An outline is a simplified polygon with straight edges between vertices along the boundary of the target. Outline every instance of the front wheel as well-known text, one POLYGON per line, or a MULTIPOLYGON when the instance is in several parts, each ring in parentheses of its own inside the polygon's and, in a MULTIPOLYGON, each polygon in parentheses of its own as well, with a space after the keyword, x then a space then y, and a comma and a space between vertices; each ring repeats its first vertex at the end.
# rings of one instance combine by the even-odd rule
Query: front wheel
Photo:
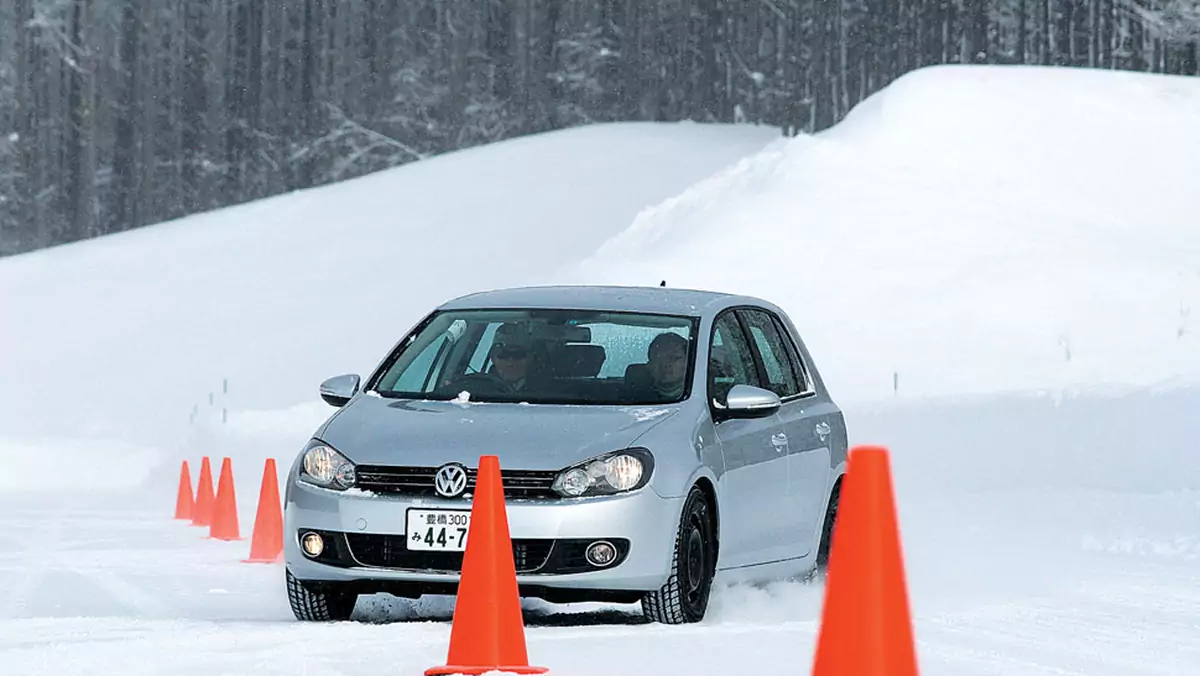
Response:
POLYGON ((817 569, 823 574, 827 570, 837 519, 837 514, 839 505, 841 482, 837 483, 831 493, 820 538, 816 560, 817 569))
POLYGON ((805 582, 821 582, 826 578, 834 534, 837 523, 837 515, 840 497, 841 482, 839 481, 832 490, 830 497, 817 547, 814 566, 801 580, 805 582))
POLYGON ((345 621, 350 619, 356 604, 358 595, 340 588, 336 583, 324 584, 318 586, 298 580, 288 569, 286 577, 288 599, 293 613, 298 620, 307 621, 345 621))
POLYGON ((700 489, 693 487, 686 500, 677 534, 670 577, 662 588, 643 597, 642 602, 643 612, 650 620, 665 624, 679 624, 700 622, 705 616, 716 567, 716 530, 709 500, 700 489))

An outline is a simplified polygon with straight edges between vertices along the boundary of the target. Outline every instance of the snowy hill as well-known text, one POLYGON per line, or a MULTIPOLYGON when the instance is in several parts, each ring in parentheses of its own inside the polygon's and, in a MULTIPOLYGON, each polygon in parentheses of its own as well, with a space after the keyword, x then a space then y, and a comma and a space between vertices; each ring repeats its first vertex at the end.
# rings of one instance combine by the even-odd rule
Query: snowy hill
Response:
MULTIPOLYGON (((292 675, 309 671, 416 673, 444 661, 451 605, 435 599, 416 604, 363 603, 365 618, 440 620, 413 624, 313 626, 291 622, 278 567, 241 564, 249 542, 214 542, 171 520, 178 458, 233 456, 244 537, 252 522, 263 456, 287 460, 328 408, 316 398, 316 384, 328 374, 365 370, 417 316, 438 300, 479 287, 550 282, 658 283, 756 293, 778 301, 794 315, 848 414, 853 439, 891 446, 922 673, 934 676, 1014 675, 1162 676, 1200 673, 1196 588, 1200 588, 1200 415, 1200 340, 1192 309, 1200 307, 1200 229, 1192 179, 1200 174, 1200 80, 1077 70, 972 67, 927 69, 906 76, 858 107, 844 123, 816 137, 774 141, 774 130, 676 125, 603 126, 497 144, 347 183, 1 262, 0 433, 0 530, 18 535, 0 558, 0 662, 23 674, 235 673, 292 675)), ((563 675, 672 672, 718 676, 749 668, 807 674, 821 601, 819 586, 718 589, 707 621, 695 627, 631 626, 630 608, 530 608, 529 659, 563 675)))
POLYGON ((0 457, 28 457, 88 439, 143 464, 146 453, 136 446, 177 447, 184 442, 195 405, 199 422, 219 420, 223 405, 236 416, 246 410, 276 410, 298 405, 299 425, 280 431, 275 415, 260 419, 287 445, 303 444, 309 428, 329 411, 316 397, 318 383, 333 374, 367 370, 427 309, 449 297, 486 287, 552 281, 646 208, 778 138, 778 131, 769 127, 680 124, 623 124, 596 126, 523 138, 446 155, 354 180, 0 261, 4 327, 0 340, 0 410, 0 457))
POLYGON ((1000 392, 1138 387, 1197 381, 1200 371, 1200 208, 1195 180, 1200 174, 1200 79, 1083 70, 1024 68, 937 67, 911 73, 854 109, 845 121, 827 133, 778 144, 645 213, 581 265, 574 281, 632 284, 665 278, 671 286, 731 289, 775 298, 793 314, 826 368, 836 393, 855 401, 1000 392))

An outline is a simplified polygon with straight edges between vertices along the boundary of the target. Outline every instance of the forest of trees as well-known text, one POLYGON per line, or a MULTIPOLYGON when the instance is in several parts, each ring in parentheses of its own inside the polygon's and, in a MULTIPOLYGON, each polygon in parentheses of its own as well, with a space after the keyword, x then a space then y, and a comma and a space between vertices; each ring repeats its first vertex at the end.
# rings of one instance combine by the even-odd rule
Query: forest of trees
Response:
POLYGON ((119 231, 292 190, 338 181, 448 151, 518 135, 597 122, 636 120, 750 121, 780 126, 785 134, 821 130, 836 122, 856 103, 907 71, 934 63, 1037 64, 1200 75, 1200 0, 394 0, 0 0, 0 256, 119 231))

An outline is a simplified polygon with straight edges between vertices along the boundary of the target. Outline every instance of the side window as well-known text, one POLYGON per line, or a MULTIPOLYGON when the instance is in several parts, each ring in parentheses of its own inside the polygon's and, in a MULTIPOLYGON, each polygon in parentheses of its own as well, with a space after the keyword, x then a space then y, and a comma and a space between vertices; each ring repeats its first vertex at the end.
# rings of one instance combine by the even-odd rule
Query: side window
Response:
POLYGON ((811 392, 814 386, 807 367, 800 353, 797 345, 789 334, 788 330, 779 317, 774 317, 774 323, 787 350, 787 354, 791 361, 793 371, 796 375, 800 392, 811 392))
POLYGON ((781 397, 793 396, 800 393, 803 388, 799 385, 783 340, 770 314, 760 310, 744 310, 744 314, 756 347, 762 359, 766 372, 767 387, 781 397))
POLYGON ((722 403, 733 385, 742 384, 760 386, 760 379, 753 358, 750 346, 746 341, 740 325, 732 312, 727 312, 716 320, 710 349, 709 370, 710 397, 722 403))

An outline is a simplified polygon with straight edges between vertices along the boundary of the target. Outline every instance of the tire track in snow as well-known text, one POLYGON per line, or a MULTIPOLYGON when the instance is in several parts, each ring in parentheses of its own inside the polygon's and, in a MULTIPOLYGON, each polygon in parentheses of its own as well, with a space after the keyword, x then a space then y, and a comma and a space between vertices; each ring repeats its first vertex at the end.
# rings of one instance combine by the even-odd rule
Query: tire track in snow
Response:
POLYGON ((62 533, 66 510, 60 509, 52 513, 49 519, 42 518, 46 523, 40 523, 38 518, 30 519, 32 539, 23 551, 18 550, 13 560, 15 564, 12 568, 17 574, 17 580, 3 600, 3 617, 15 618, 23 614, 28 608, 30 598, 39 590, 51 568, 44 561, 38 566, 38 558, 64 550, 62 533), (21 565, 31 563, 35 565, 21 565))
POLYGON ((89 567, 75 570, 78 574, 95 583, 118 603, 127 609, 133 611, 135 617, 143 617, 149 619, 163 619, 175 617, 177 614, 172 606, 156 599, 111 571, 101 568, 89 567))
POLYGON ((17 519, 23 522, 21 532, 26 533, 26 548, 13 551, 0 559, 0 568, 15 572, 15 581, 0 602, 0 617, 15 618, 30 615, 34 596, 47 586, 47 580, 56 576, 72 576, 90 583, 95 590, 106 593, 115 605, 132 616, 158 619, 179 616, 176 608, 140 589, 113 568, 128 562, 128 552, 117 554, 107 549, 88 550, 86 546, 112 543, 116 538, 111 536, 100 538, 71 538, 63 534, 66 526, 94 525, 108 527, 117 522, 128 530, 128 520, 116 520, 94 510, 85 511, 65 507, 51 511, 27 511, 0 522, 0 526, 17 519))
POLYGON ((1181 676, 1194 673, 1200 658, 1200 652, 1190 644, 1196 630, 1195 625, 1175 621, 1154 604, 1153 598, 1141 598, 1131 603, 1089 594, 1069 594, 1059 597, 981 609, 977 612, 924 619, 918 633, 931 651, 945 659, 970 663, 1007 664, 1007 673, 1144 676, 1181 676))

